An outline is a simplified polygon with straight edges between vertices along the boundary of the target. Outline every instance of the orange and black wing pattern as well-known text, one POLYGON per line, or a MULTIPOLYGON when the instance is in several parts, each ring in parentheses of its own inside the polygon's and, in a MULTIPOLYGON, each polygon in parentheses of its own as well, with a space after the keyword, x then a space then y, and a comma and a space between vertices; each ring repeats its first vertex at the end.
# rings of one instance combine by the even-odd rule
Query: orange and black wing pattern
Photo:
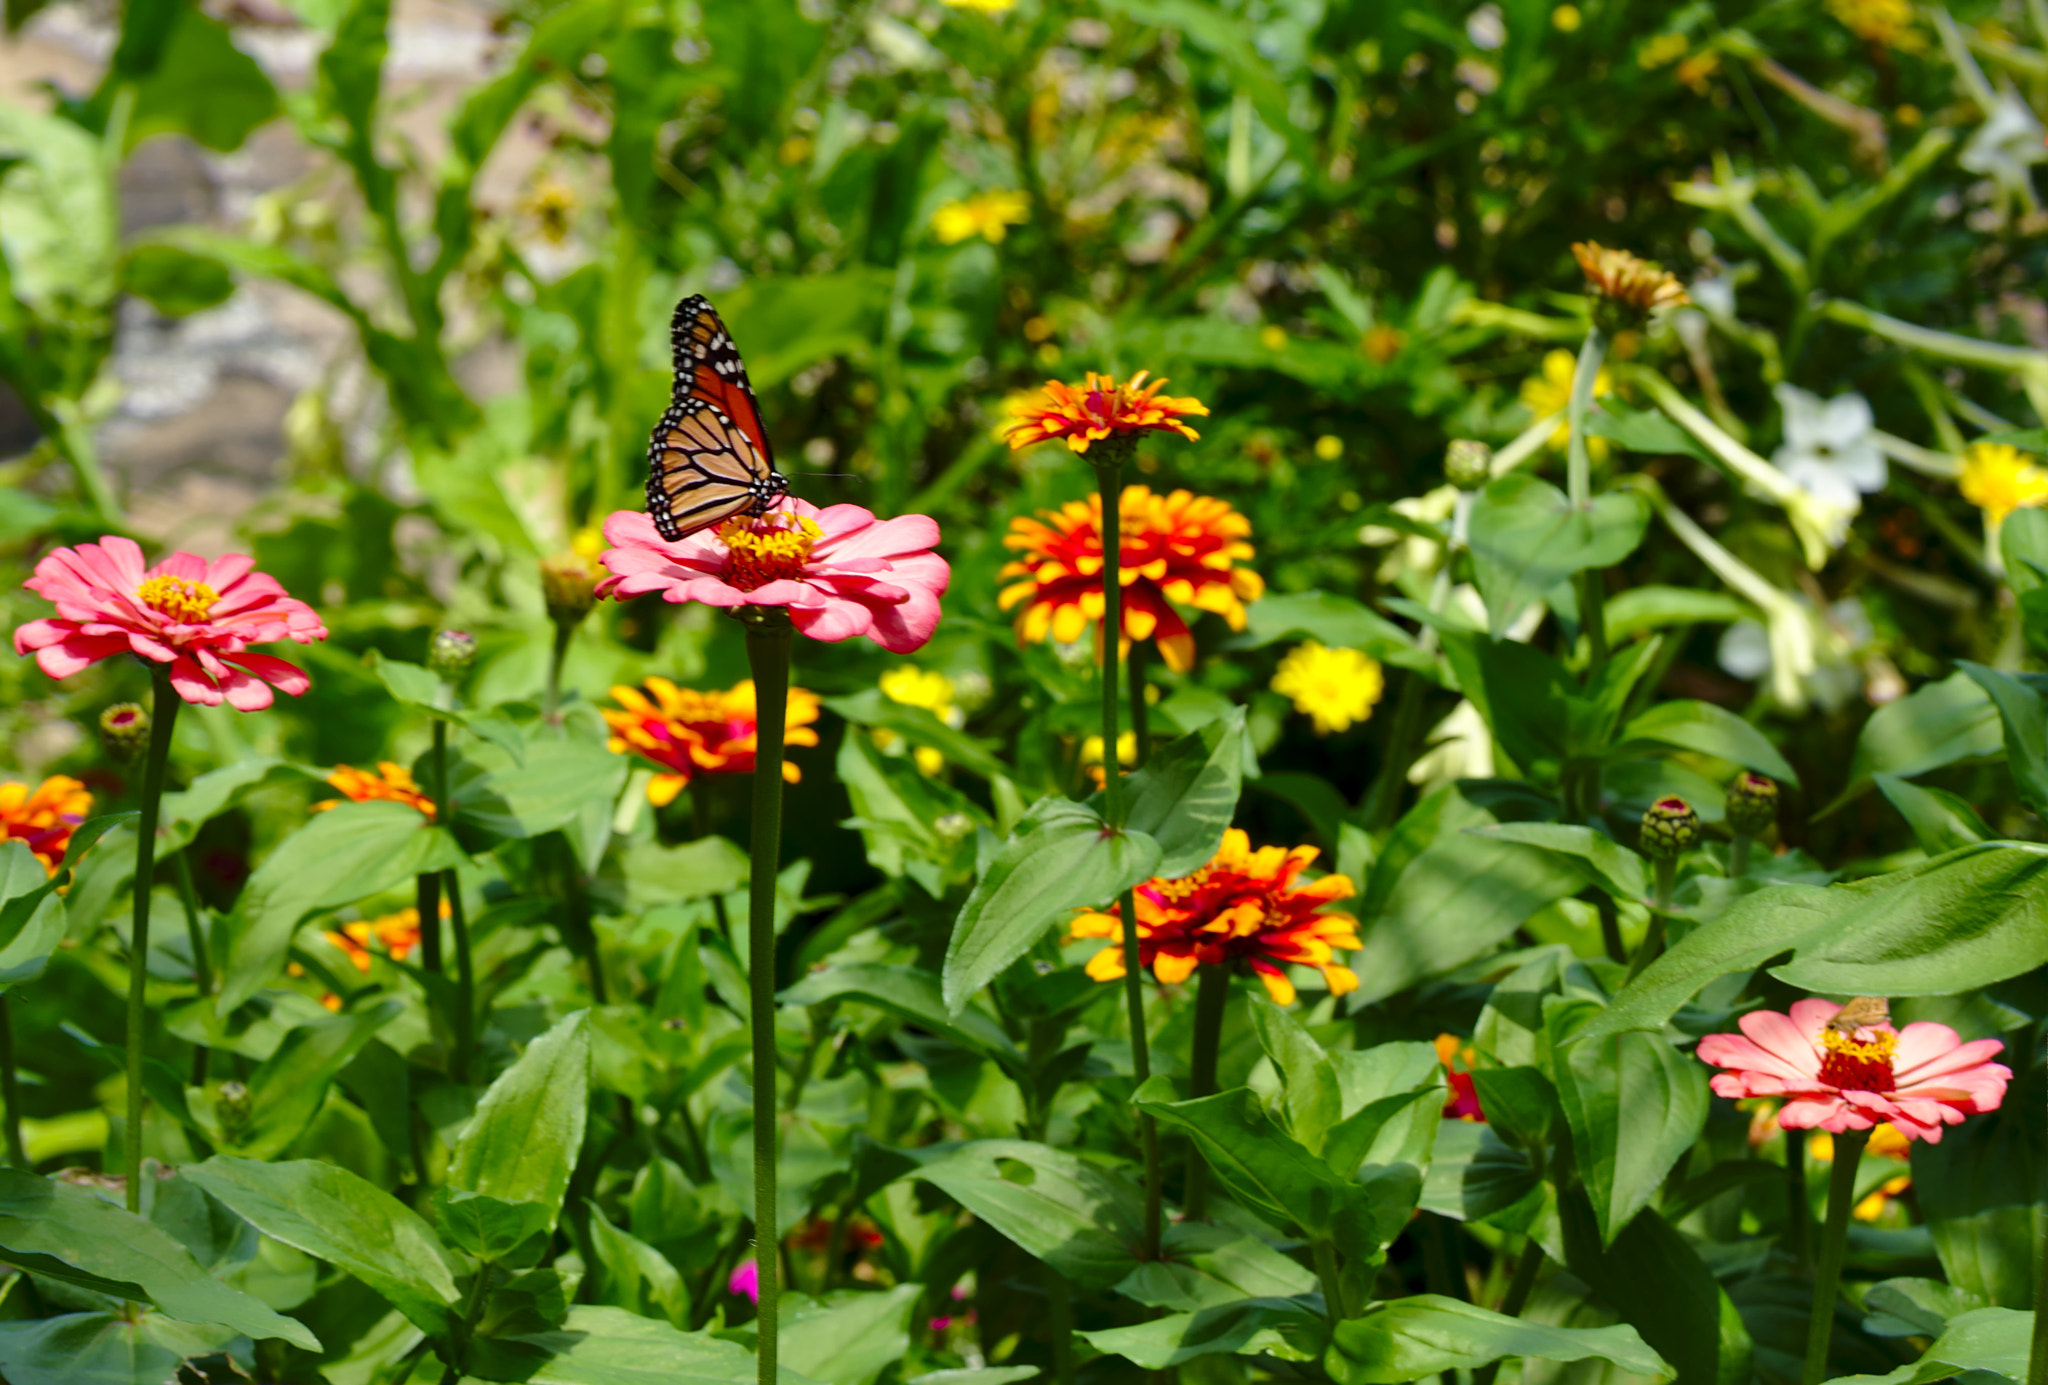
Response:
POLYGON ((655 429, 649 444, 648 512, 662 538, 672 542, 742 513, 762 514, 788 491, 786 479, 776 471, 755 398, 742 361, 722 321, 706 298, 693 295, 678 305, 672 328, 675 365, 674 399, 655 429))

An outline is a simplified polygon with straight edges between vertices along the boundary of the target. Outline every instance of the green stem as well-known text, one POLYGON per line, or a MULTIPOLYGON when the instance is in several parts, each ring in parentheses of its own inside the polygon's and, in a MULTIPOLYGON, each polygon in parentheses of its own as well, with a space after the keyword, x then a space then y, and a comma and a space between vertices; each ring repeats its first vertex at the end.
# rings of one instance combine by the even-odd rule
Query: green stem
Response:
POLYGON ((31 1165, 25 1151, 21 1130, 21 1106, 11 1011, 8 994, 0 991, 0 1100, 5 1100, 4 1135, 8 1159, 16 1168, 29 1169, 31 1165))
POLYGON ((1622 963, 1628 960, 1624 942, 1620 931, 1618 907, 1614 900, 1596 887, 1593 893, 1600 924, 1604 949, 1611 962, 1622 963))
MULTIPOLYGON (((195 983, 200 997, 210 998, 214 993, 209 947, 201 909, 191 873, 187 851, 180 850, 174 857, 178 885, 187 927, 189 943, 193 958, 195 983)), ((209 1051, 203 1044, 194 1048, 191 1085, 205 1086, 209 1064, 209 1051)))
POLYGON ((416 905, 420 923, 422 968, 437 975, 443 972, 440 910, 440 878, 438 873, 429 872, 419 875, 416 882, 416 905))
POLYGON ((1805 1274, 1810 1266, 1809 1227, 1810 1219, 1806 1187, 1805 1160, 1805 1130, 1785 1130, 1785 1169, 1787 1204, 1787 1225, 1786 1248, 1791 1255, 1799 1273, 1805 1274))
MULTIPOLYGON (((1503 1316, 1517 1318, 1526 1305, 1536 1283, 1545 1255, 1543 1248, 1532 1238, 1527 1238, 1499 1311, 1503 1316)), ((1492 1385, 1499 1372, 1501 1362, 1497 1360, 1481 1368, 1473 1377, 1473 1385, 1492 1385)))
POLYGON ((1046 1281, 1054 1361, 1054 1374, 1057 1385, 1073 1385, 1074 1377, 1072 1342, 1073 1320, 1070 1288, 1063 1273, 1049 1264, 1044 1266, 1046 1281))
POLYGON ((1751 851, 1752 837, 1746 833, 1736 832, 1732 837, 1728 861, 1729 874, 1731 878, 1741 878, 1747 873, 1751 851))
POLYGON ((1344 1300, 1341 1276, 1333 1242, 1327 1239, 1319 1239, 1312 1244, 1312 1255, 1325 1302, 1326 1315, 1333 1330, 1336 1324, 1349 1316, 1348 1307, 1344 1300))
MULTIPOLYGON (((1230 988, 1230 974, 1227 964, 1205 965, 1198 969, 1194 1023, 1190 1057, 1190 1099, 1197 1100, 1217 1092, 1217 1067, 1222 1026, 1230 988)), ((1183 1217, 1190 1222, 1205 1219, 1211 1169, 1194 1144, 1190 1141, 1183 1217)))
POLYGON ((555 634, 548 666, 543 708, 544 718, 551 723, 559 719, 561 672, 575 628, 575 623, 558 619, 555 623, 555 634))
POLYGON ((1378 833, 1391 827, 1395 820, 1407 774, 1414 761, 1415 744, 1420 734, 1423 704, 1428 682, 1420 672, 1413 669, 1406 671, 1380 769, 1360 813, 1368 832, 1378 833))
POLYGON ((1827 1377, 1827 1362, 1850 1215, 1855 1202, 1856 1172, 1870 1132, 1846 1131, 1835 1135, 1827 1213, 1822 1235, 1802 1385, 1821 1385, 1827 1377))
MULTIPOLYGON (((1577 361, 1568 403, 1569 444, 1568 449, 1568 499, 1574 511, 1585 511, 1591 504, 1590 456, 1585 429, 1586 416, 1591 407, 1595 384, 1608 345, 1603 331, 1596 325, 1589 327, 1577 361)), ((1597 569, 1589 569, 1579 574, 1577 581, 1581 623, 1588 636, 1591 670, 1604 665, 1608 654, 1603 605, 1604 597, 1597 569)))
POLYGON ((778 1308, 777 1131, 775 1017, 775 911, 782 811, 784 742, 793 628, 780 607, 742 607, 739 612, 747 627, 747 653, 757 699, 757 749, 753 785, 749 914, 749 974, 753 1075, 755 1243, 759 1295, 757 1364, 759 1385, 777 1385, 778 1308))
POLYGON ((126 1124, 124 1132, 127 1210, 141 1213, 144 1094, 143 1081, 149 927, 158 819, 173 728, 180 701, 170 684, 170 664, 151 664, 153 687, 151 734, 144 775, 137 839, 137 862, 133 885, 133 912, 126 1022, 126 1124))
POLYGON ((1671 906, 1677 863, 1675 859, 1659 859, 1654 865, 1655 881, 1651 917, 1647 932, 1631 963, 1627 979, 1633 981, 1663 950, 1666 928, 1666 915, 1671 906))
POLYGON ((468 1083, 475 1044, 475 983, 469 934, 466 925, 466 914, 457 871, 450 869, 445 872, 443 887, 450 911, 450 922, 457 963, 457 995, 454 1034, 455 1046, 451 1072, 457 1082, 468 1083))

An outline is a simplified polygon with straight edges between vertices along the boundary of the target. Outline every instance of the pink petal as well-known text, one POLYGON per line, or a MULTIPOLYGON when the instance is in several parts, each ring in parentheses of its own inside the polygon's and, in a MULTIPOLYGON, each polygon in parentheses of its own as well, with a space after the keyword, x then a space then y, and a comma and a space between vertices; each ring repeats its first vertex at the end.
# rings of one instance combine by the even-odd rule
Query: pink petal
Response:
POLYGON ((171 663, 170 681, 174 689, 185 702, 198 705, 219 706, 224 700, 223 694, 201 671, 198 665, 188 658, 180 657, 171 663))
MULTIPOLYGON (((227 554, 210 564, 202 580, 225 598, 231 595, 239 597, 240 593, 233 589, 254 570, 254 560, 251 556, 239 554, 227 554)), ((275 587, 274 579, 266 579, 275 587)))
POLYGON ((907 515, 881 521, 860 506, 835 505, 819 514, 818 519, 827 536, 817 547, 819 555, 829 555, 833 562, 846 558, 875 556, 896 559, 934 549, 940 541, 940 531, 936 521, 924 515, 907 515))
POLYGON ((123 535, 104 536, 98 545, 87 544, 79 546, 78 553, 93 555, 92 568, 111 587, 133 591, 146 577, 148 572, 143 552, 138 544, 123 535))
POLYGON ((68 677, 104 659, 126 652, 128 642, 118 637, 97 637, 75 636, 37 649, 35 657, 39 667, 49 678, 58 679, 68 677))
POLYGON ((1957 1033, 1947 1026, 1928 1022, 1915 1022, 1903 1030, 1892 1062, 1897 1079, 1914 1081, 1970 1067, 1986 1061, 2003 1050, 2003 1041, 1996 1039, 1983 1039, 1963 1043, 1957 1033))
POLYGON ((235 670, 230 670, 219 680, 228 704, 241 711, 258 711, 270 707, 275 699, 270 685, 253 675, 235 670))
POLYGON ((158 563, 152 575, 168 575, 192 582, 204 582, 209 567, 204 559, 185 551, 177 551, 167 556, 158 563))
POLYGON ((310 688, 310 679, 305 672, 284 660, 272 656, 251 652, 244 652, 227 656, 227 661, 237 665, 289 695, 301 696, 310 688))
POLYGON ((1847 1103, 1838 1097, 1809 1097, 1792 1100, 1779 1111, 1778 1122, 1783 1129, 1801 1129, 1822 1128, 1837 1133, 1855 1129, 1869 1129, 1873 1123, 1857 1114, 1847 1103))
POLYGON ((1818 1045, 1821 1033, 1828 1023, 1843 1007, 1819 997, 1807 997, 1794 1003, 1790 1008, 1790 1021, 1810 1048, 1818 1045))
POLYGON ((836 642, 868 633, 873 623, 871 614, 858 604, 845 601, 831 601, 819 607, 792 610, 792 619, 799 633, 822 642, 836 642))
POLYGON ((15 651, 20 655, 73 638, 81 633, 94 634, 101 633, 96 631, 82 631, 76 621, 54 620, 45 618, 25 622, 15 630, 13 638, 15 651))

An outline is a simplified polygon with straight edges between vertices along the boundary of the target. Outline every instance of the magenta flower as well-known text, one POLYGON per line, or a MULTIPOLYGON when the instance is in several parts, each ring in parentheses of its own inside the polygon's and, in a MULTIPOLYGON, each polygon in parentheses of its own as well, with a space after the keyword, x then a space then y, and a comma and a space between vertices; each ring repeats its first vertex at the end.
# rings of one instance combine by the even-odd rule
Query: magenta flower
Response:
POLYGON ((247 652, 247 646, 289 638, 302 644, 326 638, 328 632, 311 607, 287 595, 276 579, 253 571, 253 558, 233 554, 211 562, 180 551, 145 569, 141 547, 126 537, 106 536, 98 543, 58 549, 43 558, 24 586, 55 603, 57 618, 30 621, 13 632, 17 654, 34 653, 40 669, 58 680, 125 652, 170 668, 170 683, 185 702, 255 711, 271 706, 273 686, 297 697, 311 685, 303 670, 272 656, 247 652))
POLYGON ((2008 1067, 1987 1060, 2004 1047, 1999 1039, 1963 1042, 1955 1030, 1937 1023, 1915 1022, 1898 1031, 1887 1021, 1843 1031, 1829 1024, 1844 1008, 1817 997, 1795 1002, 1789 1015, 1759 1010, 1740 1017, 1741 1035, 1717 1034, 1700 1040, 1698 1057, 1727 1070, 1712 1077, 1712 1090, 1724 1097, 1774 1096, 1787 1098, 1777 1120, 1786 1129, 1822 1128, 1831 1132, 1862 1131, 1887 1121, 1908 1138, 1939 1143, 1944 1125, 1960 1124, 1965 1115, 1989 1112, 2000 1105, 2012 1075, 2008 1067))
POLYGON ((598 584, 599 595, 631 596, 654 592, 675 603, 694 601, 717 607, 782 606, 800 633, 828 643, 865 635, 892 653, 909 653, 923 646, 933 634, 950 577, 949 565, 932 550, 940 536, 935 520, 916 514, 883 521, 864 508, 848 504, 821 509, 791 496, 774 512, 757 518, 742 516, 672 543, 661 539, 646 514, 619 510, 606 519, 604 535, 613 546, 600 559, 612 575, 598 584))
POLYGON ((759 1270, 757 1261, 751 1256, 741 1262, 731 1273, 728 1282, 729 1293, 743 1295, 758 1306, 759 1300, 759 1270))

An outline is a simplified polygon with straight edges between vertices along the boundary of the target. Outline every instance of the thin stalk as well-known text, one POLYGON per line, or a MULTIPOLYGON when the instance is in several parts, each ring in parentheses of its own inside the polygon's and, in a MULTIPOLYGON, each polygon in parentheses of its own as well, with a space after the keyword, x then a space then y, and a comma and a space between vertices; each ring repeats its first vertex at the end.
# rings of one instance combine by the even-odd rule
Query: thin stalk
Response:
MULTIPOLYGON (((1591 504, 1590 456, 1585 430, 1586 417, 1591 406, 1596 379, 1603 362, 1607 345, 1605 334, 1596 324, 1589 327, 1577 361, 1568 403, 1569 444, 1568 449, 1568 499, 1574 511, 1587 509, 1591 504)), ((1606 662, 1608 651, 1604 619, 1604 597, 1598 569, 1588 569, 1578 574, 1577 583, 1581 623, 1588 636, 1591 669, 1597 669, 1606 662)))
POLYGON ((1620 931, 1618 907, 1613 899, 1596 887, 1594 891, 1596 908, 1600 924, 1604 950, 1611 961, 1622 963, 1628 960, 1624 942, 1620 931))
POLYGON ((1326 1238, 1313 1242, 1312 1255, 1325 1302, 1326 1315, 1333 1330, 1336 1324, 1349 1316, 1348 1307, 1344 1299, 1341 1276, 1333 1242, 1326 1238))
POLYGON ((556 620, 555 633, 548 666, 543 709, 545 719, 551 723, 559 719, 561 672, 575 628, 575 622, 556 620))
POLYGON ((440 879, 438 873, 429 872, 419 875, 416 882, 416 906, 420 921, 421 959, 424 968, 437 975, 443 972, 441 927, 440 922, 440 879))
POLYGON ((151 664, 153 688, 151 734, 144 775, 137 839, 137 861, 133 887, 133 911, 126 1023, 126 1124, 124 1133, 127 1211, 141 1213, 144 1094, 143 1080, 149 926, 158 821, 172 732, 180 700, 170 686, 169 663, 151 664))
POLYGON ((1793 1258, 1798 1272, 1804 1275, 1810 1267, 1810 1218, 1806 1187, 1805 1162, 1805 1131, 1800 1129, 1785 1130, 1785 1169, 1787 1204, 1787 1225, 1786 1248, 1793 1258))
POLYGON ((1408 771, 1413 763, 1415 745, 1420 734, 1423 704, 1428 682, 1418 670, 1409 669, 1405 674, 1382 764, 1360 814, 1367 832, 1379 833, 1393 825, 1408 771))
MULTIPOLYGON (((1190 1099, 1200 1099, 1217 1092, 1217 1066, 1223 1020, 1230 991, 1230 975, 1227 965, 1209 965, 1198 968, 1196 1003, 1190 1058, 1190 1099)), ((1205 1219, 1211 1169, 1192 1140, 1189 1145, 1183 1217, 1190 1222, 1205 1219)))
POLYGON ((1074 1366, 1072 1344, 1073 1319, 1070 1288, 1065 1276, 1050 1264, 1044 1266, 1049 1310, 1049 1326, 1052 1339, 1056 1385, 1074 1385, 1074 1366))
POLYGON ((450 919, 457 964, 457 996, 454 1035, 455 1047, 451 1071, 456 1081, 466 1083, 469 1077, 475 1042, 475 982, 470 942, 459 878, 455 870, 445 871, 444 888, 450 911, 450 919))
MULTIPOLYGON (((193 959, 195 983, 200 996, 209 998, 215 993, 206 932, 190 869, 187 852, 181 850, 174 857, 177 878, 193 959)), ((205 1086, 209 1064, 209 1050, 201 1044, 193 1051, 192 1086, 205 1086)))
MULTIPOLYGON (((1527 1238, 1509 1285, 1498 1311, 1509 1318, 1517 1317, 1526 1305, 1536 1283, 1545 1255, 1543 1248, 1532 1238, 1527 1238)), ((1499 1372, 1501 1362, 1496 1360, 1479 1369, 1473 1376, 1473 1385, 1492 1385, 1499 1372)))
POLYGON ((23 1169, 31 1168, 21 1133, 21 1104, 9 994, 0 991, 0 1099, 5 1101, 4 1134, 8 1159, 13 1166, 23 1169))
POLYGON ((759 1293, 757 1365, 759 1385, 778 1385, 777 1129, 775 1019, 775 909, 782 811, 784 742, 793 628, 780 608, 742 607, 747 626, 747 651, 757 698, 757 750, 753 784, 749 913, 749 977, 753 1075, 755 1246, 759 1293))
POLYGON ((1752 838, 1750 834, 1738 832, 1732 835, 1728 863, 1729 874, 1731 878, 1740 878, 1747 873, 1751 851, 1752 838))
POLYGON ((1647 932, 1631 963, 1627 979, 1633 981, 1663 950, 1666 928, 1666 915, 1671 906, 1677 864, 1675 859, 1662 859, 1655 863, 1655 881, 1652 912, 1647 932))
POLYGON ((1827 1362, 1850 1215, 1854 1204, 1856 1172, 1870 1132, 1846 1131, 1835 1135, 1827 1214, 1822 1236, 1802 1385, 1821 1385, 1827 1377, 1827 1362))

